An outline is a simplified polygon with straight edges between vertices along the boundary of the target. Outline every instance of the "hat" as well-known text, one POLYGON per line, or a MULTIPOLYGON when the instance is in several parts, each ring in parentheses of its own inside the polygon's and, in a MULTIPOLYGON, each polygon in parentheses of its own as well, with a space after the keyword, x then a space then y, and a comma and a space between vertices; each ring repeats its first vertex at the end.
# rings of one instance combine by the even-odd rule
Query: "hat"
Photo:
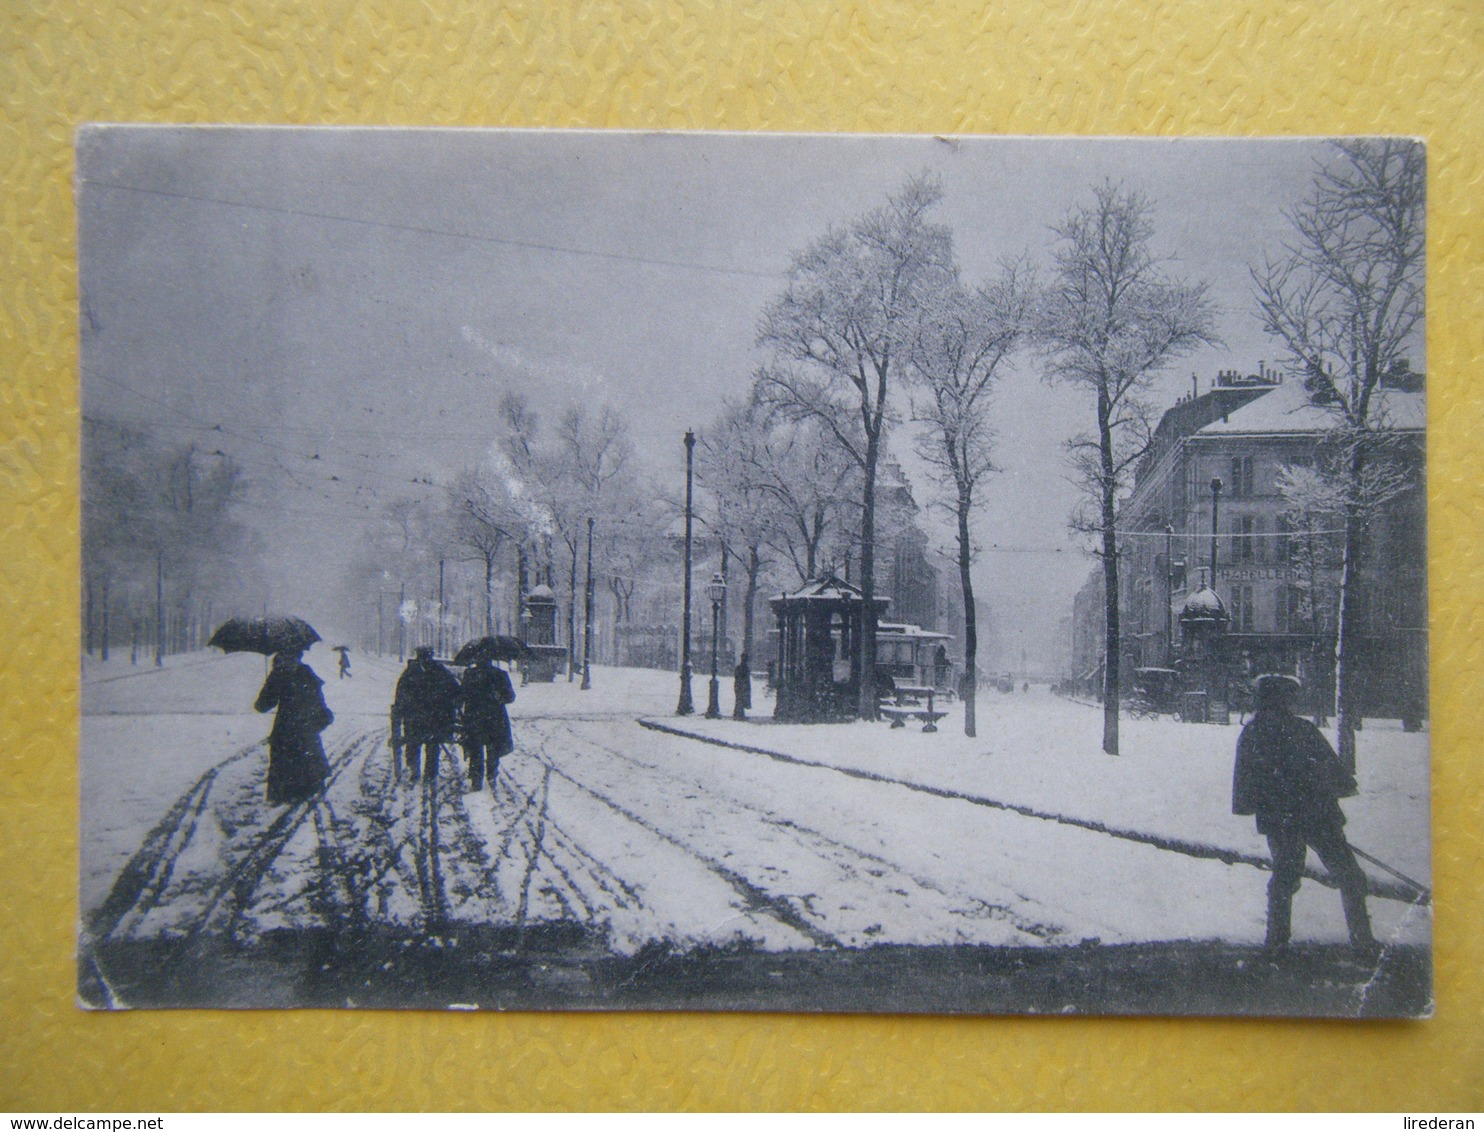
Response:
POLYGON ((1256 708, 1280 706, 1290 703, 1301 687, 1301 683, 1296 676, 1279 673, 1271 673, 1258 676, 1254 681, 1256 708))

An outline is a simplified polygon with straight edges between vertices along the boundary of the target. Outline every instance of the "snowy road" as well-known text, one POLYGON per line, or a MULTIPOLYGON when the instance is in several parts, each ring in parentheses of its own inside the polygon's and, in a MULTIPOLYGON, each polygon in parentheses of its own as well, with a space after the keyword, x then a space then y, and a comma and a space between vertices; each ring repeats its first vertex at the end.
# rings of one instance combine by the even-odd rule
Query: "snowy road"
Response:
MULTIPOLYGON (((493 784, 471 793, 458 749, 444 750, 437 780, 413 784, 398 773, 387 740, 384 710, 395 668, 368 659, 353 682, 327 686, 338 720, 324 736, 333 772, 322 796, 310 804, 271 807, 265 802, 266 748, 261 741, 221 748, 224 738, 263 733, 267 721, 239 711, 261 669, 237 657, 232 664, 183 662, 176 670, 93 682, 84 723, 84 964, 106 989, 108 956, 131 954, 184 974, 233 954, 269 953, 285 939, 347 941, 393 971, 386 947, 468 947, 476 937, 489 956, 522 956, 554 939, 577 941, 593 955, 854 953, 881 947, 1064 949, 1065 945, 1200 941, 1249 946, 1261 940, 1264 874, 1249 865, 1200 857, 1013 810, 970 793, 924 788, 912 767, 867 776, 832 761, 783 760, 641 728, 634 710, 661 712, 671 693, 669 680, 645 673, 595 696, 561 683, 522 690, 516 713, 517 751, 503 760, 493 784)), ((1319 938, 1344 938, 1335 893, 1307 884, 1296 913, 1319 938)), ((1398 904, 1378 911, 1378 930, 1402 941, 1414 910, 1398 904)))
POLYGON ((611 950, 626 955, 657 939, 679 946, 745 944, 768 950, 898 943, 1016 945, 1222 936, 1240 887, 1231 867, 959 799, 926 796, 905 782, 859 781, 829 767, 796 766, 641 730, 630 718, 545 718, 521 720, 521 750, 503 761, 494 788, 469 793, 460 756, 446 749, 437 782, 399 782, 383 727, 337 727, 331 731, 331 781, 317 803, 282 809, 262 801, 267 753, 256 743, 212 767, 179 798, 130 863, 96 922, 100 937, 184 939, 216 933, 247 943, 274 929, 398 927, 434 935, 462 924, 507 925, 519 933, 533 924, 571 923, 604 935, 611 950), (1194 870, 1204 870, 1209 899, 1193 906, 1184 900, 1194 870))

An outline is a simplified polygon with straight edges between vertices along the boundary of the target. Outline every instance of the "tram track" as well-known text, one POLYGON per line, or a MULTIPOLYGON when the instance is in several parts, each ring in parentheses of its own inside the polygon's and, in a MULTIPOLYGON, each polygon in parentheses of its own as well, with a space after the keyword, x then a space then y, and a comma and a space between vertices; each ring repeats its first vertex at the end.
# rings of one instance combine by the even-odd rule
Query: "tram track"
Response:
MULTIPOLYGON (((731 809, 748 814, 754 821, 792 839, 799 848, 845 873, 869 874, 888 891, 898 890, 903 882, 950 904, 960 916, 996 919, 1011 925, 1019 932, 1036 940, 1053 940, 1063 934, 1062 928, 1027 917, 1004 904, 995 903, 973 893, 947 887, 919 871, 864 848, 830 836, 817 827, 793 820, 769 809, 743 801, 733 794, 724 799, 731 809)), ((585 735, 583 744, 623 763, 639 768, 647 775, 661 774, 684 790, 699 791, 707 787, 669 766, 647 759, 585 735)), ((1023 903, 1027 898, 1017 893, 1017 899, 1023 903)), ((807 899, 799 898, 807 907, 807 899)))

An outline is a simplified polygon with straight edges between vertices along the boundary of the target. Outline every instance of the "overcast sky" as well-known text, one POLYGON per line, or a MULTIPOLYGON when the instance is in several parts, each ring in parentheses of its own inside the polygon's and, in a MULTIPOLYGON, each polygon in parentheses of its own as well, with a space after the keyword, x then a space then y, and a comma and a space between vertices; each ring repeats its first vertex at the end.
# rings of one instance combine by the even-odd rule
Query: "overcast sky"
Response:
MULTIPOLYGON (((1160 384, 1165 403, 1227 367, 1249 371, 1278 356, 1253 317, 1248 266, 1287 237, 1282 211, 1305 196, 1326 144, 1318 141, 937 139, 899 137, 464 131, 113 128, 86 131, 78 147, 84 412, 205 436, 246 465, 254 484, 251 513, 268 541, 275 603, 308 614, 330 610, 325 597, 366 516, 392 497, 421 492, 479 458, 492 439, 500 394, 518 388, 549 413, 574 400, 611 402, 629 415, 648 477, 671 488, 683 477, 682 432, 708 424, 722 395, 743 396, 758 360, 754 329, 763 306, 781 287, 790 255, 826 230, 878 205, 915 172, 933 170, 946 191, 937 218, 951 225, 966 279, 982 278, 1000 257, 1026 252, 1045 263, 1053 225, 1105 178, 1145 192, 1154 206, 1155 249, 1173 257, 1171 273, 1210 284, 1224 346, 1187 357, 1160 384)), ((1065 526, 1076 495, 1065 479, 1063 439, 1091 425, 1093 406, 1069 390, 1047 387, 1027 357, 998 392, 1001 473, 989 485, 979 532, 985 547, 976 572, 1008 654, 1053 655, 1045 646, 1092 564, 1065 526)))

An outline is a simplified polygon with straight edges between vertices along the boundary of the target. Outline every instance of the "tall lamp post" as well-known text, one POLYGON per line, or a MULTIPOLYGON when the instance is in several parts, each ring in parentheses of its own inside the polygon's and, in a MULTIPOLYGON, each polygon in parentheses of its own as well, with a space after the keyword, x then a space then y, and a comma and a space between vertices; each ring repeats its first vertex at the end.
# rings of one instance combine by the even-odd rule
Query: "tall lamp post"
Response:
POLYGON ((727 584, 723 575, 718 571, 707 586, 706 592, 712 606, 712 631, 711 666, 708 699, 708 706, 705 713, 705 718, 716 719, 720 718, 719 684, 718 677, 718 641, 720 608, 727 591, 727 584))
POLYGON ((1169 668, 1173 653, 1173 614, 1172 609, 1173 595, 1172 524, 1167 523, 1165 527, 1166 541, 1166 628, 1166 644, 1165 665, 1169 668))
POLYGON ((591 686, 591 666, 590 662, 592 631, 592 622, 594 595, 592 567, 592 548, 593 532, 595 520, 590 515, 587 519, 587 554, 585 590, 583 649, 583 675, 579 690, 589 690, 591 686))
MULTIPOLYGON (((534 618, 532 612, 525 604, 524 597, 521 598, 522 611, 519 616, 520 626, 520 638, 523 645, 530 645, 531 625, 534 618)), ((521 683, 524 688, 529 682, 530 666, 527 659, 521 659, 521 683)))
POLYGON ((1223 482, 1218 476, 1210 480, 1210 489, 1212 497, 1212 519, 1210 549, 1211 572, 1210 577, 1210 587, 1214 593, 1216 589, 1218 553, 1218 521, 1219 499, 1223 486, 1223 482))
POLYGON ((677 715, 685 716, 694 712, 691 690, 691 661, 690 642, 692 550, 693 484, 693 451, 696 441, 693 431, 687 430, 684 436, 686 452, 686 492, 684 538, 684 574, 680 685, 677 715))

